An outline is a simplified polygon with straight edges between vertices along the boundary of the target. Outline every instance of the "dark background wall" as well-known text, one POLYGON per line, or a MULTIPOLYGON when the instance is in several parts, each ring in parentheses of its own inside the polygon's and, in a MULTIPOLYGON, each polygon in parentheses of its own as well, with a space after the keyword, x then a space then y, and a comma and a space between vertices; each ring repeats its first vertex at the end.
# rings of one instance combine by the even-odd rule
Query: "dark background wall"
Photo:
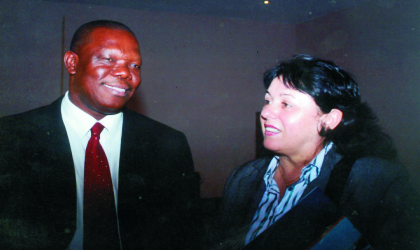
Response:
POLYGON ((402 162, 407 166, 412 178, 413 185, 420 191, 420 131, 420 2, 412 0, 407 1, 371 0, 358 5, 296 26, 296 51, 300 53, 309 53, 333 60, 347 69, 354 74, 360 84, 362 99, 371 105, 378 117, 382 126, 394 139, 402 162))
POLYGON ((221 196, 224 183, 233 168, 255 157, 255 115, 261 108, 264 98, 262 83, 262 73, 274 65, 277 59, 284 59, 294 54, 303 52, 317 55, 335 61, 353 73, 360 82, 363 99, 373 106, 384 128, 395 138, 403 162, 408 166, 414 182, 419 179, 420 149, 416 143, 420 141, 419 122, 420 106, 419 102, 420 92, 418 67, 420 63, 419 37, 420 27, 418 16, 420 4, 413 0, 402 3, 391 0, 369 0, 349 8, 307 21, 292 24, 204 15, 180 14, 162 11, 149 11, 118 7, 33 0, 7 0, 0 2, 0 117, 21 112, 50 103, 60 96, 62 81, 66 91, 68 77, 62 66, 62 42, 64 30, 64 45, 67 50, 73 31, 83 23, 98 19, 111 19, 125 23, 135 32, 141 45, 143 59, 142 84, 134 100, 128 105, 133 109, 184 132, 189 140, 196 168, 202 178, 201 194, 203 198, 221 196))

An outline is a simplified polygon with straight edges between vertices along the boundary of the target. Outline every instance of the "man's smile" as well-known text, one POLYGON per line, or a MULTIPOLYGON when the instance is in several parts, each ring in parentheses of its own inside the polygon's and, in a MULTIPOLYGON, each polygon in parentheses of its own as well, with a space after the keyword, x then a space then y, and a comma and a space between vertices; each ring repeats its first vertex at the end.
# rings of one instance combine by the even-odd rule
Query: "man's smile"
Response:
POLYGON ((114 90, 118 92, 124 93, 128 90, 121 88, 115 87, 105 84, 104 85, 104 86, 110 89, 114 90))

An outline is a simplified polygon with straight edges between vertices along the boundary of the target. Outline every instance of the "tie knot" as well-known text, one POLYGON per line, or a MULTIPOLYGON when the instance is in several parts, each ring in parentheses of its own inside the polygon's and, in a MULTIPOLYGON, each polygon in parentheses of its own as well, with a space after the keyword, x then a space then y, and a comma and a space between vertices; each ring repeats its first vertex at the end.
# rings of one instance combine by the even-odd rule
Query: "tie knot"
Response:
POLYGON ((91 128, 92 136, 95 136, 100 137, 100 133, 101 133, 104 127, 101 123, 95 123, 95 125, 91 128))

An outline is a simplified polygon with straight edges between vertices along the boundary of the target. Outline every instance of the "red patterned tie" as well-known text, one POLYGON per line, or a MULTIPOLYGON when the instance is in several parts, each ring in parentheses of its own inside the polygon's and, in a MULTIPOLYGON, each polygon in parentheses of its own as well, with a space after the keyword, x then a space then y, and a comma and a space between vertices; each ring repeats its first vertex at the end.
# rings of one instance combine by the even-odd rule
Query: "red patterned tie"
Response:
POLYGON ((99 141, 101 133, 104 127, 101 123, 96 123, 91 130, 92 134, 86 149, 84 180, 84 188, 83 233, 83 250, 94 249, 120 249, 116 210, 114 196, 112 181, 109 166, 106 155, 99 141))

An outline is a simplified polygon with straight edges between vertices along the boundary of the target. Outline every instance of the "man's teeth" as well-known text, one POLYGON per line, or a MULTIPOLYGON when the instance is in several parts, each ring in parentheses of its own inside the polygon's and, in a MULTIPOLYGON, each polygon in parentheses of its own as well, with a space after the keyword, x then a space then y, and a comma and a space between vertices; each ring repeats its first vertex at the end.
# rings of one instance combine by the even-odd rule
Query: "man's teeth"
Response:
POLYGON ((104 85, 105 87, 115 90, 119 92, 125 92, 126 90, 120 88, 114 87, 108 85, 104 85))
POLYGON ((266 131, 273 132, 280 132, 280 130, 270 127, 266 127, 266 131))

